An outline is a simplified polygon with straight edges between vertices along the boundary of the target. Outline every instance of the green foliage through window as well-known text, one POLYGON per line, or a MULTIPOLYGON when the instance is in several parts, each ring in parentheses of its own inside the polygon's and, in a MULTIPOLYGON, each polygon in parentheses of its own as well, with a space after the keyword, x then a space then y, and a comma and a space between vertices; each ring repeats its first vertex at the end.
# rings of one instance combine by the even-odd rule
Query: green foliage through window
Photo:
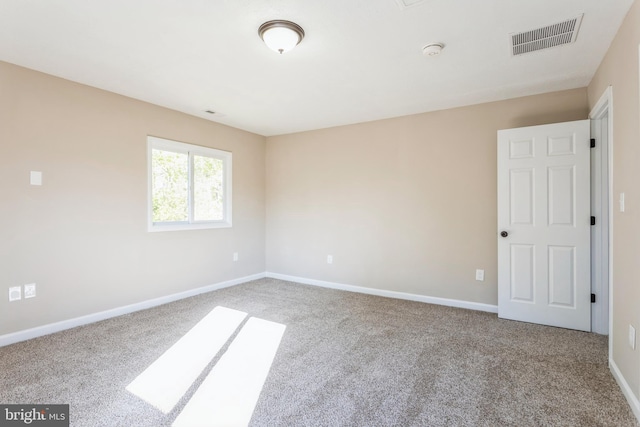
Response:
POLYGON ((187 154, 154 149, 152 152, 152 190, 153 222, 188 222, 188 199, 189 189, 188 164, 189 158, 187 154))
POLYGON ((223 220, 223 161, 215 158, 200 156, 193 156, 194 165, 193 169, 194 173, 194 220, 200 221, 223 220))

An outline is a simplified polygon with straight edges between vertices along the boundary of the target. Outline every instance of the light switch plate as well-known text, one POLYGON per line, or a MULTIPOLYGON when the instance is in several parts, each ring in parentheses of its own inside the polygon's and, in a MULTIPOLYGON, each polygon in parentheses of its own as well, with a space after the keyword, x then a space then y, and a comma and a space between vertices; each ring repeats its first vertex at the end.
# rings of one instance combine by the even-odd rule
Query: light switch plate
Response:
POLYGON ((476 280, 479 281, 484 281, 484 270, 480 269, 477 269, 476 272, 476 280))
POLYGON ((327 262, 328 264, 332 264, 333 262, 333 256, 331 255, 327 255, 327 262))
POLYGON ((625 212, 625 193, 623 192, 621 192, 619 198, 619 211, 621 212, 625 212))
POLYGON ((21 290, 21 286, 16 286, 14 287, 10 287, 9 290, 9 301, 11 302, 19 300, 22 298, 21 290))
POLYGON ((635 328, 631 325, 629 325, 629 335, 628 340, 629 338, 629 344, 632 349, 635 350, 636 344, 636 332, 635 328))
POLYGON ((42 172, 38 171, 31 171, 30 174, 30 184, 36 186, 41 186, 42 184, 42 172))

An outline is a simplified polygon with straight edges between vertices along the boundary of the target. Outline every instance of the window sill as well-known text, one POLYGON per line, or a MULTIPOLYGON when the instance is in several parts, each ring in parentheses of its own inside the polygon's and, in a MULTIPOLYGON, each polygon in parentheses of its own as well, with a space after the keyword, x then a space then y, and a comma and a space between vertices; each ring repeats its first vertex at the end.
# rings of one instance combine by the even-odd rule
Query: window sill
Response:
POLYGON ((187 224, 152 224, 148 225, 147 232, 179 231, 190 230, 215 229, 224 228, 232 228, 232 223, 225 221, 220 222, 197 223, 187 224))

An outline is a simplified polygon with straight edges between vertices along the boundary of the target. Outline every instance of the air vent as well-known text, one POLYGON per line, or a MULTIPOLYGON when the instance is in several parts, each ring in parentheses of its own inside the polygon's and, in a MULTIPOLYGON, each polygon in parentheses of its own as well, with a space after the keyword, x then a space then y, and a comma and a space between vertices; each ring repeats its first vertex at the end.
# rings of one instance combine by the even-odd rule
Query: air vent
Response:
POLYGON ((211 110, 213 109, 209 109, 207 110, 203 110, 204 113, 211 116, 215 116, 216 119, 226 117, 226 115, 221 113, 217 111, 211 110))
POLYGON ((512 55, 516 56, 575 42, 582 19, 584 15, 580 15, 574 18, 558 23, 541 28, 519 33, 511 33, 511 39, 512 55))

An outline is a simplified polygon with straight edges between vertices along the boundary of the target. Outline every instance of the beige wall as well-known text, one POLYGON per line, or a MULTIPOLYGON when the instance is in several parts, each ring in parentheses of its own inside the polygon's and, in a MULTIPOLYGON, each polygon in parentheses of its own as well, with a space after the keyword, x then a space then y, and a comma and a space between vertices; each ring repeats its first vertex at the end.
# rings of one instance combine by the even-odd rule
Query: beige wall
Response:
POLYGON ((640 348, 632 350, 627 341, 628 325, 633 325, 640 333, 640 264, 637 259, 640 252, 640 154, 639 63, 638 52, 640 41, 640 2, 636 1, 631 8, 605 58, 588 88, 589 105, 593 108, 609 84, 613 87, 613 195, 614 202, 613 222, 613 359, 636 396, 640 398, 640 348), (625 213, 619 213, 617 202, 620 192, 625 192, 625 213))
POLYGON ((264 272, 264 160, 265 138, 159 107, 0 62, 0 335, 245 276, 264 272), (233 152, 233 228, 152 233, 146 231, 147 174, 146 138, 147 134, 233 152), (8 303, 7 287, 37 282, 37 298, 8 303), (42 171, 44 186, 29 186, 29 174, 31 170, 42 171), (231 256, 234 251, 239 252, 240 260, 234 263, 231 256))
POLYGON ((348 126, 267 138, 267 243, 266 257, 268 272, 353 285, 497 305, 496 131, 500 129, 584 119, 589 115, 585 88, 348 126), (485 269, 485 282, 474 281, 476 268, 485 269), (335 261, 330 265, 325 261, 329 253, 335 261))

